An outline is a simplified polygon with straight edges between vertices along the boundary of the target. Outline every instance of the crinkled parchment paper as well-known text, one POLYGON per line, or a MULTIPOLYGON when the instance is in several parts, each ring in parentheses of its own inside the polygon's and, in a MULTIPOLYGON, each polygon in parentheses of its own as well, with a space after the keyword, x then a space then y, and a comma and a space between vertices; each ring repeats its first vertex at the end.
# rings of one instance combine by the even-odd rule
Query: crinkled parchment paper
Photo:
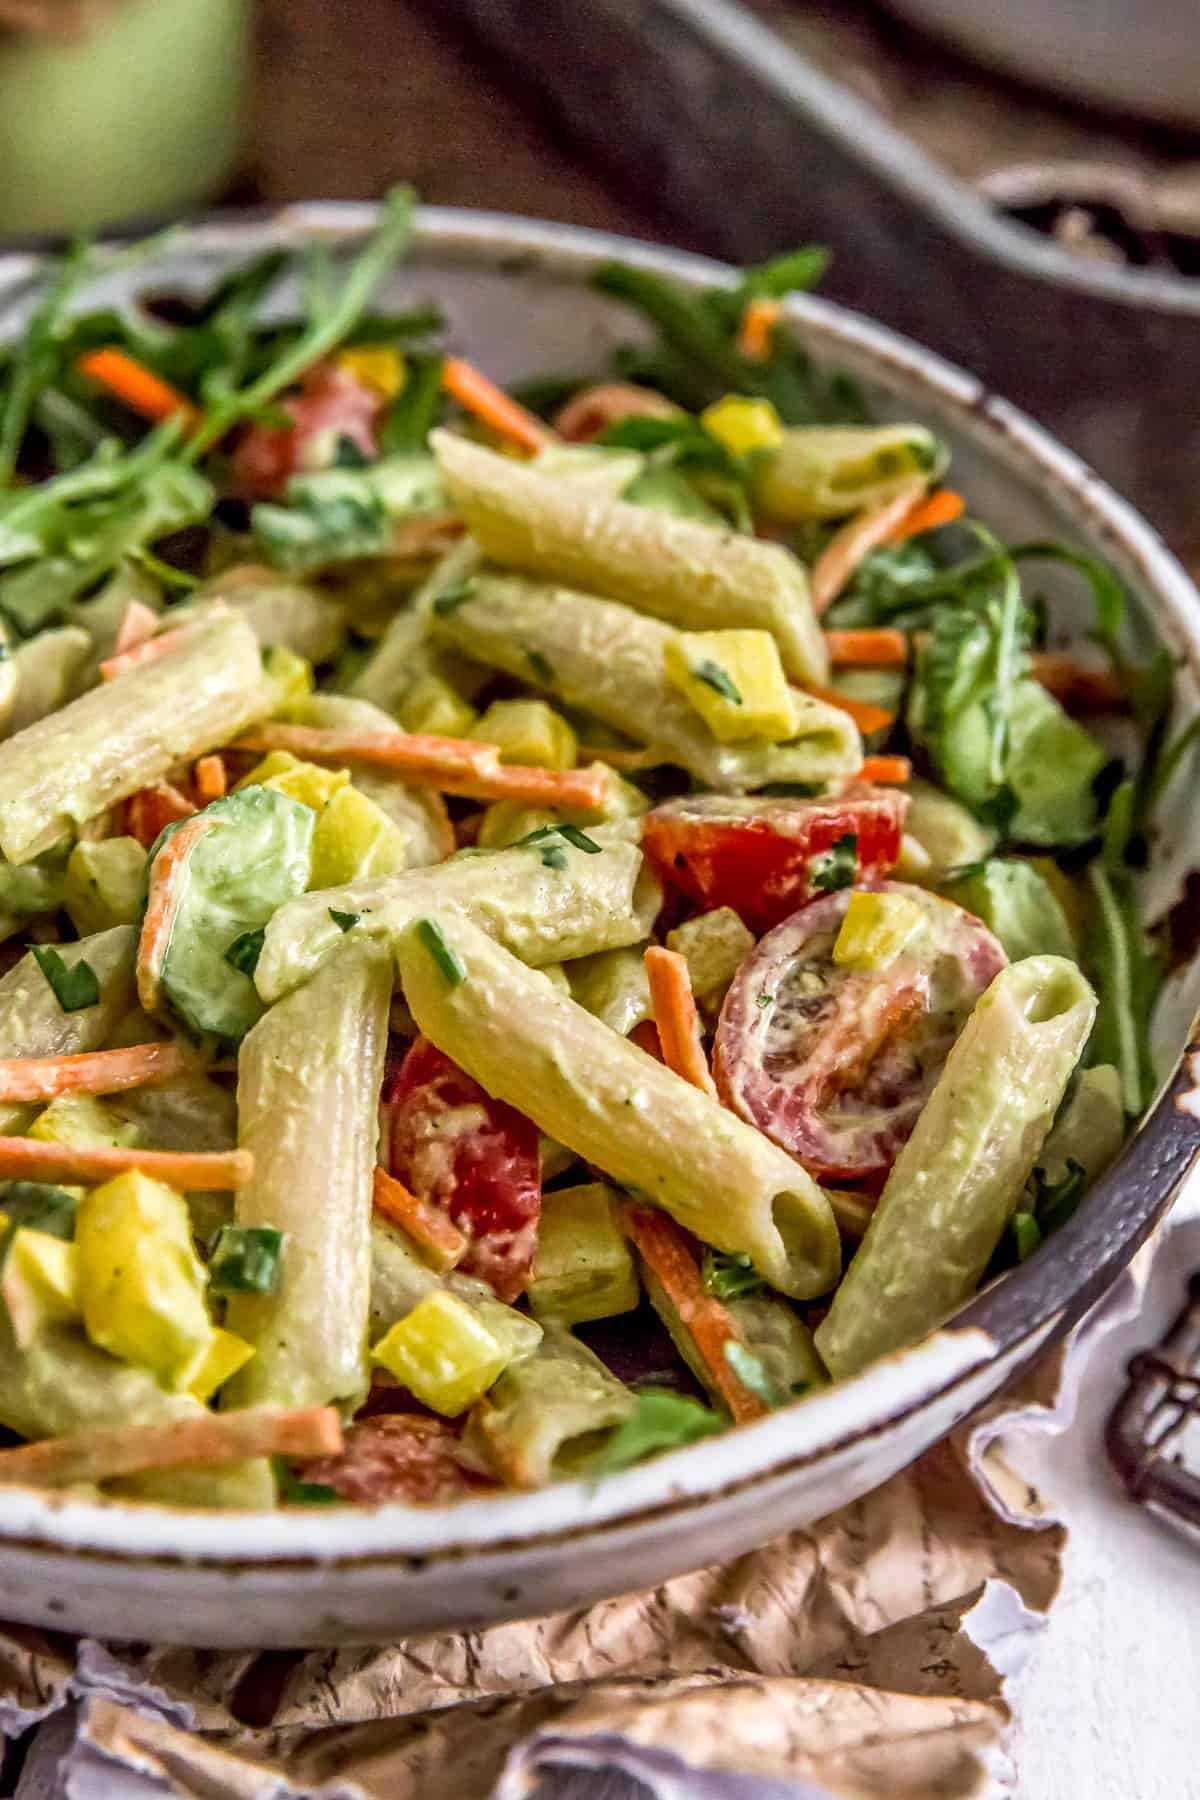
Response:
POLYGON ((415 1637, 386 1648, 255 1655, 99 1645, 10 1626, 0 1630, 0 1726, 11 1735, 38 1726, 19 1781, 18 1800, 160 1800, 288 1800, 312 1794, 330 1800, 618 1800, 877 1800, 953 1800, 1013 1793, 1006 1688, 1024 1664, 1059 1585, 1065 1537, 1052 1489, 1044 1494, 1023 1469, 1022 1448, 1071 1424, 1081 1362, 1100 1334, 1138 1310, 1149 1266, 1146 1251, 1076 1337, 1065 1368, 1056 1355, 965 1429, 868 1497, 732 1563, 581 1611, 449 1637, 415 1637))

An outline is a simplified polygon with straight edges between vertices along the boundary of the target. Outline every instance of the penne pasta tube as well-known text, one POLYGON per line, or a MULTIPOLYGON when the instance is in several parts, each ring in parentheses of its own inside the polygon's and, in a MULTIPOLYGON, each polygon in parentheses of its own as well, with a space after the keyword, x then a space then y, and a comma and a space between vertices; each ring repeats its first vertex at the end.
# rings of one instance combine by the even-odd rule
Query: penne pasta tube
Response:
POLYGON ((370 1229, 380 1093, 392 983, 391 961, 377 945, 348 943, 311 983, 270 1010, 241 1042, 238 1071, 239 1140, 255 1157, 255 1178, 237 1194, 236 1223, 244 1227, 273 1227, 284 1234, 280 1280, 272 1295, 231 1295, 227 1311, 227 1327, 255 1345, 257 1354, 226 1389, 230 1405, 357 1403, 368 1389, 366 1350, 371 1274, 370 1229))
MULTIPOLYGON (((56 948, 68 970, 85 961, 96 975, 100 998, 90 1006, 66 1012, 31 952, 26 954, 0 981, 0 1040, 6 1055, 41 1059, 68 1056, 97 1050, 111 1041, 113 1030, 134 1002, 135 928, 122 925, 56 948)), ((0 1135, 20 1134, 31 1118, 30 1107, 18 1104, 0 1104, 0 1135)))
POLYGON ((814 1339, 834 1378, 852 1375, 879 1356, 915 1341, 974 1292, 1025 1186, 1091 1029, 1097 1005, 1091 986, 1073 963, 1054 956, 1035 956, 1003 968, 978 1001, 891 1172, 861 1244, 814 1339))
POLYGON ((634 1408, 634 1396, 580 1340, 561 1324, 547 1323, 544 1339, 535 1353, 509 1365, 488 1394, 474 1405, 465 1437, 513 1486, 529 1489, 543 1486, 554 1477, 556 1462, 577 1443, 585 1453, 593 1447, 592 1433, 623 1423, 634 1408))
POLYGON ((0 736, 15 735, 59 708, 83 685, 84 672, 92 657, 92 638, 81 626, 64 626, 42 632, 19 647, 11 659, 15 681, 11 704, 5 709, 0 727, 0 736))
POLYGON ((462 853, 446 863, 310 893, 280 907, 269 923, 254 978, 262 997, 270 1003, 308 979, 344 941, 343 930, 332 914, 356 918, 352 934, 391 944, 414 919, 429 913, 465 913, 523 961, 540 965, 642 940, 648 934, 662 898, 658 883, 644 863, 639 847, 599 827, 588 835, 603 848, 593 855, 563 840, 553 839, 557 853, 548 864, 537 845, 462 853))
POLYGON ((782 780, 818 782, 855 773, 862 762, 861 737, 846 712, 795 689, 796 734, 788 742, 718 742, 701 717, 666 678, 666 646, 678 638, 677 629, 611 600, 492 571, 478 575, 451 611, 431 616, 431 630, 438 639, 473 658, 538 685, 570 705, 578 707, 639 742, 652 742, 664 760, 679 764, 706 786, 722 791, 744 791, 782 780))
POLYGON ((441 429, 429 439, 451 493, 472 534, 489 558, 503 565, 615 598, 634 608, 688 629, 750 627, 773 633, 786 671, 801 681, 824 682, 829 658, 813 611, 803 566, 782 547, 723 527, 608 498, 502 456, 441 429))
POLYGON ((0 850, 13 863, 26 862, 119 800, 161 779, 174 764, 222 744, 270 710, 275 698, 262 677, 258 644, 250 625, 234 615, 222 615, 183 629, 170 651, 95 688, 0 745, 0 850))
POLYGON ((804 1299, 828 1292, 837 1278, 841 1260, 837 1227, 825 1196, 800 1165, 763 1135, 618 1035, 466 920, 446 914, 436 921, 446 961, 430 954, 428 919, 401 935, 396 953, 406 998, 420 1030, 495 1096, 521 1109, 547 1134, 662 1208, 702 1240, 728 1252, 748 1254, 759 1273, 782 1292, 804 1299), (462 978, 448 979, 457 959, 462 978))

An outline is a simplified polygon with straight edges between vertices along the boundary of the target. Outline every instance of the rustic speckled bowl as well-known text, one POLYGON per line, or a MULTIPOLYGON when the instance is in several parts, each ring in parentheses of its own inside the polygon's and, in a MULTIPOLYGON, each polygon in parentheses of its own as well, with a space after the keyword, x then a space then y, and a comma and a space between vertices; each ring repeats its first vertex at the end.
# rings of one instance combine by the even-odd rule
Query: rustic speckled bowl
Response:
MULTIPOLYGON (((1173 978, 1157 1022, 1164 1086, 1141 1130, 1071 1223, 1031 1260, 965 1307, 949 1326, 851 1381, 727 1434, 591 1486, 578 1482, 439 1511, 389 1505, 372 1510, 312 1509, 268 1515, 191 1513, 12 1489, 0 1492, 0 1609, 6 1617, 110 1637, 219 1646, 289 1646, 379 1639, 574 1606, 731 1556, 854 1499, 887 1478, 982 1403, 1094 1302, 1163 1215, 1200 1146, 1200 1043, 1191 1042, 1197 973, 1186 965, 1173 978)), ((1137 600, 1136 635, 1163 638, 1180 657, 1180 716, 1194 712, 1200 668, 1200 595, 1145 521, 1041 429, 942 360, 862 318, 813 298, 792 300, 788 323, 815 358, 858 376, 883 415, 919 417, 952 443, 957 481, 998 531, 1014 539, 1059 536, 1110 558, 1137 600)), ((593 269, 615 255, 693 286, 728 278, 719 264, 602 235, 502 217, 431 209, 422 214, 416 252, 388 289, 391 303, 433 298, 446 310, 452 339, 502 380, 602 363, 607 349, 636 332, 626 312, 590 289, 593 269)), ((372 207, 309 205, 262 217, 191 225, 152 262, 113 280, 114 299, 144 288, 204 286, 233 262, 271 245, 298 245, 313 234, 352 241, 371 226, 372 207)), ((1182 776, 1146 885, 1146 907, 1157 916, 1173 904, 1200 849, 1200 820, 1188 815, 1196 768, 1182 776)), ((35 256, 0 257, 0 338, 18 329, 39 279, 35 256)), ((1054 608, 1067 636, 1088 625, 1068 582, 1054 608)))

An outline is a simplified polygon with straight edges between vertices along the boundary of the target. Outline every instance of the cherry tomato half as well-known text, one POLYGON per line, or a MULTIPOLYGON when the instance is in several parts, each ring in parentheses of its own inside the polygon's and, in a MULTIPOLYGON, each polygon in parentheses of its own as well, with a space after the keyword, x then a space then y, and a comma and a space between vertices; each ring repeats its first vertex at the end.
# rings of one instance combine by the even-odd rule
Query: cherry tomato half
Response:
POLYGON ((521 1293, 532 1266, 540 1214, 541 1184, 538 1131, 534 1123, 512 1107, 487 1095, 484 1089, 425 1038, 417 1038, 384 1089, 391 1173, 420 1197, 442 1207, 471 1242, 460 1268, 489 1282, 500 1299, 511 1302, 521 1293))
POLYGON ((906 884, 882 882, 873 887, 912 898, 926 914, 926 923, 899 955, 881 969, 856 973, 833 963, 832 950, 850 898, 848 889, 813 901, 765 936, 739 969, 724 1001, 715 1039, 712 1070, 723 1102, 799 1160, 818 1179, 877 1181, 886 1174, 908 1136, 976 1000, 1007 961, 1000 944, 980 921, 954 904, 906 884))
POLYGON ((378 392, 332 364, 320 364, 306 374, 300 393, 281 400, 279 409, 292 417, 291 426, 251 425, 241 436, 230 462, 234 491, 244 499, 270 499, 282 495, 292 474, 333 466, 340 439, 346 439, 370 461, 379 454, 374 429, 384 402, 378 392))
POLYGON ((669 802, 649 813, 643 823, 643 847, 664 878, 706 910, 729 905, 757 935, 780 922, 820 891, 825 862, 839 845, 850 852, 849 868, 835 872, 833 880, 866 882, 888 874, 898 858, 908 800, 902 792, 853 782, 837 795, 809 799, 789 798, 700 796, 669 802))

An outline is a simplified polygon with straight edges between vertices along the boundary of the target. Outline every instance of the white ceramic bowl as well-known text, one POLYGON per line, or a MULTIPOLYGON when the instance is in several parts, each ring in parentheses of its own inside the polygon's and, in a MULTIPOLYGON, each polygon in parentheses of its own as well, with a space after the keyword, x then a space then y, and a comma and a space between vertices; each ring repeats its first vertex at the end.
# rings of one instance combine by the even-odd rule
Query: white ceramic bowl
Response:
MULTIPOLYGON (((1073 1321, 1128 1260, 1165 1209, 1200 1143, 1191 1060, 1170 1078, 1149 1121, 1071 1223, 1042 1252, 965 1309, 951 1326, 847 1383, 765 1419, 591 1486, 569 1481, 541 1493, 467 1502, 453 1509, 303 1509, 268 1515, 192 1513, 0 1490, 0 1610, 7 1617, 104 1636, 209 1645, 288 1646, 379 1639, 574 1606, 734 1555, 864 1494, 944 1434, 1073 1321)), ((1040 428, 935 356, 860 317, 810 297, 788 302, 788 323, 817 359, 859 377, 882 412, 926 421, 953 445, 956 477, 983 516, 1012 539, 1058 535, 1110 558, 1135 595, 1145 628, 1169 641, 1182 660, 1181 689, 1193 696, 1200 662, 1200 595, 1146 523, 1040 428)), ((588 279, 601 262, 618 256, 692 286, 730 278, 720 265, 598 234, 494 216, 431 209, 422 213, 416 253, 388 288, 391 304, 434 298, 446 310, 452 340, 502 380, 602 363, 611 345, 636 333, 625 311, 592 291, 588 279)), ((119 279, 115 295, 208 283, 232 262, 271 245, 361 236, 375 217, 372 207, 311 205, 260 218, 188 226, 158 259, 119 279)), ((38 271, 34 257, 0 257, 0 337, 19 326, 38 271)), ((1151 905, 1167 905, 1191 861, 1200 831, 1184 814, 1151 881, 1151 905)), ((1162 1018, 1167 1061, 1177 1061, 1188 1040, 1187 970, 1162 1018)))

